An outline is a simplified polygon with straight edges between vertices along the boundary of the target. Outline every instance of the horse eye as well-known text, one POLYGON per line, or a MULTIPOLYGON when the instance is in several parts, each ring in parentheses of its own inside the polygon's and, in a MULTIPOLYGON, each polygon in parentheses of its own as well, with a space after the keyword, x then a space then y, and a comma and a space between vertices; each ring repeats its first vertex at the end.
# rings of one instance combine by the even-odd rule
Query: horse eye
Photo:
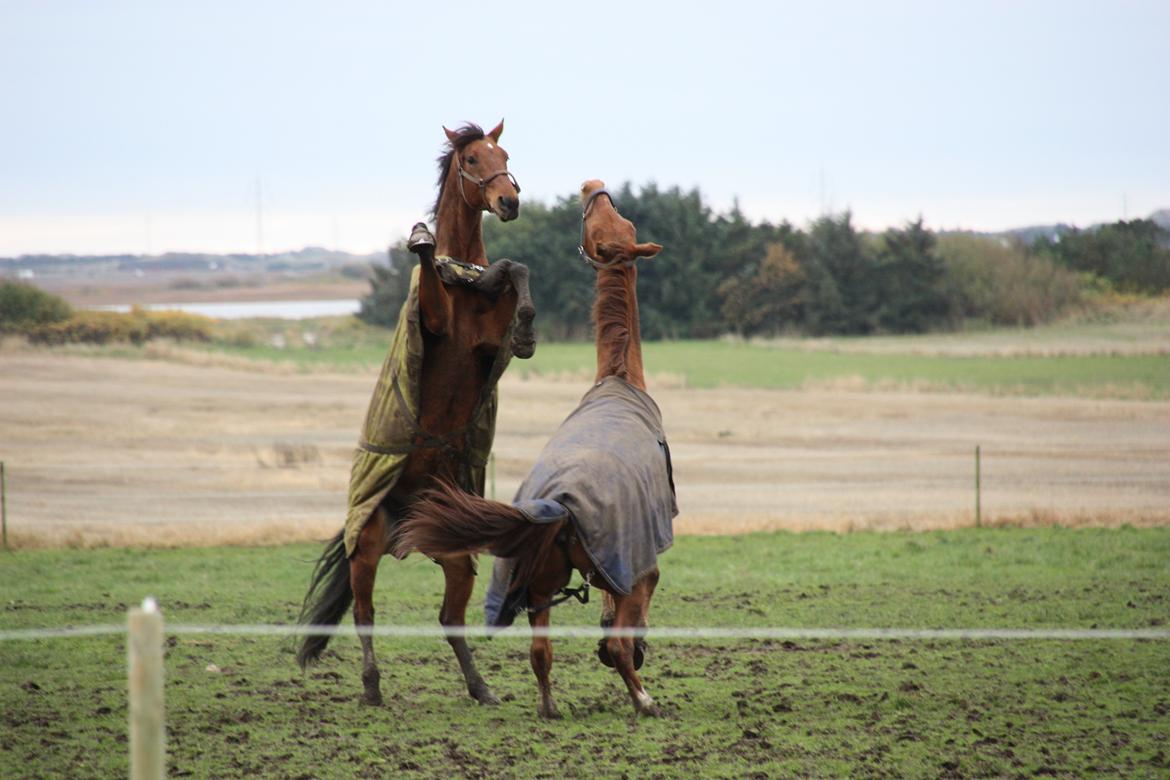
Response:
POLYGON ((475 156, 469 156, 467 159, 467 164, 471 165, 475 165, 477 161, 475 156))

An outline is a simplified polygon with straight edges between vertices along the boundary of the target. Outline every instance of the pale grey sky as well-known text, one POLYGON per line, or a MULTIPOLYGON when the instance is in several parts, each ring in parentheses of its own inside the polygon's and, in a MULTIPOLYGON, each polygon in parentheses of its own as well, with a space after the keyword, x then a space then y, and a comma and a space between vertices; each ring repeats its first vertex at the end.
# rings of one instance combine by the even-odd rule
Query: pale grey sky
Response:
POLYGON ((406 233, 434 198, 434 159, 444 139, 440 128, 469 120, 488 126, 506 117, 505 145, 526 199, 547 200, 570 193, 586 178, 700 188, 713 207, 726 210, 736 197, 749 217, 802 223, 826 209, 851 209, 859 225, 878 228, 923 215, 930 227, 992 229, 1062 220, 1081 224, 1143 215, 1170 202, 1170 2, 878 2, 776 3, 328 2, 0 2, 0 257, 32 252, 256 251, 255 183, 261 179, 266 251, 316 244, 369 252, 406 233))

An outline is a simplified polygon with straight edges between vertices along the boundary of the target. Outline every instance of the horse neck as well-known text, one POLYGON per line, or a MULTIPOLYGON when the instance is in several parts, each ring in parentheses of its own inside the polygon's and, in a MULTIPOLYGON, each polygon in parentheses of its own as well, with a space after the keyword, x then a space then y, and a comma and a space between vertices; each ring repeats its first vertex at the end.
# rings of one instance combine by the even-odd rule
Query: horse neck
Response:
POLYGON ((469 206, 461 193, 462 181, 458 172, 457 161, 453 160, 442 190, 436 215, 436 254, 450 256, 466 262, 487 265, 488 261, 482 235, 482 211, 469 206))
POLYGON ((595 381, 600 381, 609 376, 616 376, 643 390, 646 389, 640 339, 639 317, 636 293, 637 270, 633 265, 628 268, 611 268, 598 271, 597 275, 594 314, 596 330, 597 373, 595 381))

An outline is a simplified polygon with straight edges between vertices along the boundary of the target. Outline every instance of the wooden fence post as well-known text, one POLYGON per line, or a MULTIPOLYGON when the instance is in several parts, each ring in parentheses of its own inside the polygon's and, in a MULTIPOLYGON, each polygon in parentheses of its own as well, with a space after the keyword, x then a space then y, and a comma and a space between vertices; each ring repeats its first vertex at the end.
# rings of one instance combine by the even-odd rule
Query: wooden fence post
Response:
POLYGON ((154 598, 146 598, 140 608, 132 608, 129 613, 128 659, 129 663, 129 720, 130 780, 161 780, 165 775, 165 718, 163 672, 163 621, 154 598))
POLYGON ((0 527, 2 527, 3 545, 4 550, 9 550, 7 527, 6 486, 5 462, 0 461, 0 527))

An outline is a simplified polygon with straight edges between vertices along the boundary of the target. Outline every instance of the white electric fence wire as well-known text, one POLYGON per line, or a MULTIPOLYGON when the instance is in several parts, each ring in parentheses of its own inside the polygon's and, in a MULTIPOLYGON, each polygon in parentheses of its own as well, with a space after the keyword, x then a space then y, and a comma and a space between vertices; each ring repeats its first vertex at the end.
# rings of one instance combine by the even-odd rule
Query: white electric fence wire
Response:
MULTIPOLYGON (((1039 641, 1062 640, 1170 640, 1170 629, 1158 628, 1114 629, 1040 628, 1033 629, 993 628, 950 628, 928 629, 896 628, 706 627, 651 627, 647 629, 603 629, 593 626, 570 626, 517 629, 510 632, 479 626, 453 627, 410 625, 363 627, 343 626, 311 626, 268 624, 167 624, 164 631, 170 635, 219 635, 296 637, 308 635, 349 636, 359 635, 406 638, 495 637, 526 639, 535 636, 562 638, 628 637, 642 635, 665 640, 836 640, 853 641, 892 640, 1026 640, 1039 641)), ((125 624, 104 624, 86 626, 0 630, 0 641, 48 639, 125 634, 125 624)))

